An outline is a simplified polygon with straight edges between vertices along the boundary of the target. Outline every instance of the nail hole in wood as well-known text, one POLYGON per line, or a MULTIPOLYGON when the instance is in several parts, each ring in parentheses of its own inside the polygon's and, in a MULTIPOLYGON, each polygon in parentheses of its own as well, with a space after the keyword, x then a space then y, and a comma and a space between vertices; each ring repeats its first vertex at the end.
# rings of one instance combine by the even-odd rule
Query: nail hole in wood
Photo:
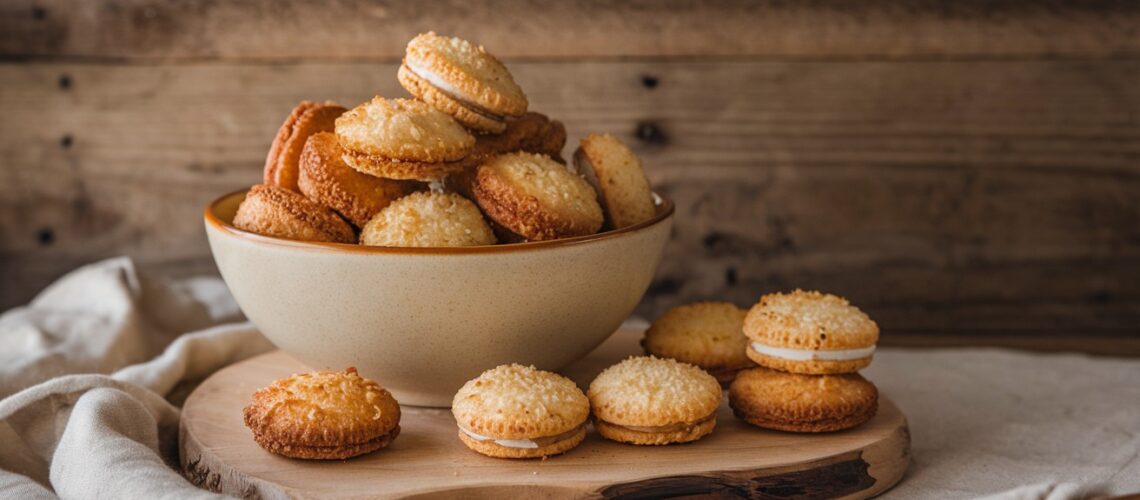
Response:
POLYGON ((73 137, 69 134, 63 136, 60 140, 60 144, 63 149, 68 149, 72 146, 73 142, 73 137))
POLYGON ((737 270, 733 267, 730 267, 725 270, 725 282, 727 286, 736 286, 738 282, 737 270))
POLYGON ((69 74, 64 74, 59 77, 58 83, 60 90, 69 90, 72 85, 72 80, 69 74))
POLYGON ((635 136, 641 141, 649 144, 662 145, 668 142, 667 137, 657 124, 650 122, 642 122, 637 125, 635 132, 635 136))
POLYGON ((33 6, 31 10, 31 14, 34 20, 43 20, 46 16, 46 10, 39 6, 33 6))
POLYGON ((649 89, 653 89, 657 87, 659 83, 659 81, 657 77, 650 75, 643 75, 641 79, 642 84, 645 88, 649 89))
POLYGON ((50 246, 54 241, 55 237, 53 229, 49 227, 45 227, 39 229, 36 234, 37 240, 41 246, 50 246))

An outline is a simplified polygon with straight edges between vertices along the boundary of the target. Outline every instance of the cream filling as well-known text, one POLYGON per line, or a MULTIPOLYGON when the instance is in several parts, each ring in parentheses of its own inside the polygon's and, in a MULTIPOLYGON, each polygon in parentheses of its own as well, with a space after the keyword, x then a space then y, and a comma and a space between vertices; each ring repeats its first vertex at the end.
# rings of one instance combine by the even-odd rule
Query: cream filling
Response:
POLYGON ((567 438, 578 432, 582 426, 579 426, 567 432, 558 435, 536 438, 543 443, 541 444, 535 440, 523 439, 514 440, 510 439, 499 439, 481 435, 461 427, 458 428, 465 434, 475 440, 480 442, 491 441, 500 446, 511 448, 534 449, 552 444, 567 438))
POLYGON ((798 361, 811 361, 815 360, 836 361, 842 361, 859 359, 871 356, 875 350, 875 345, 866 348, 834 350, 794 349, 770 346, 757 342, 753 342, 750 347, 758 353, 777 358, 798 361))
POLYGON ((428 68, 411 60, 405 59, 404 63, 413 74, 426 81, 433 86, 472 111, 489 119, 499 121, 503 121, 503 116, 494 113, 471 102, 461 98, 462 92, 441 78, 428 68))

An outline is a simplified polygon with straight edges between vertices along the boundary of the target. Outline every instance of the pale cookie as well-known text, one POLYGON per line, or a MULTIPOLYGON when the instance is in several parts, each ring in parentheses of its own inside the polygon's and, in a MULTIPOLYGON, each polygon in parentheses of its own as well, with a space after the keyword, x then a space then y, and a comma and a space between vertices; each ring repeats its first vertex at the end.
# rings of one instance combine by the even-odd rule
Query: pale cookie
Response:
POLYGON ((363 173, 387 178, 407 180, 430 180, 438 178, 463 167, 462 160, 467 157, 475 143, 475 138, 448 115, 422 102, 408 99, 387 99, 378 96, 340 116, 336 121, 336 133, 338 141, 345 150, 345 163, 363 173))
POLYGON ((360 240, 362 245, 398 247, 450 247, 484 245, 493 245, 496 241, 495 236, 475 204, 457 194, 449 193, 417 192, 397 200, 376 214, 362 229, 360 240))
POLYGON ((670 358, 695 365, 711 373, 725 387, 740 370, 754 365, 745 352, 749 341, 742 331, 746 311, 733 304, 718 302, 698 302, 672 308, 655 320, 646 332, 641 344, 647 353, 660 357, 670 358))
POLYGON ((716 379, 696 366, 668 359, 645 356, 631 357, 606 369, 593 380, 588 391, 596 429, 607 439, 638 445, 660 445, 694 441, 712 432, 716 425, 716 411, 722 396, 721 386, 716 379))
POLYGON ((651 189, 640 160, 631 150, 617 139, 607 134, 590 134, 581 140, 580 147, 574 154, 574 163, 578 170, 597 190, 602 207, 606 214, 609 226, 615 229, 629 226, 651 219, 656 211, 651 189))
POLYGON ((744 332, 750 341, 747 351, 749 357, 762 366, 794 373, 817 374, 853 373, 871 364, 880 328, 867 315, 844 299, 835 295, 796 290, 790 293, 774 293, 765 295, 751 309, 745 319, 744 332))

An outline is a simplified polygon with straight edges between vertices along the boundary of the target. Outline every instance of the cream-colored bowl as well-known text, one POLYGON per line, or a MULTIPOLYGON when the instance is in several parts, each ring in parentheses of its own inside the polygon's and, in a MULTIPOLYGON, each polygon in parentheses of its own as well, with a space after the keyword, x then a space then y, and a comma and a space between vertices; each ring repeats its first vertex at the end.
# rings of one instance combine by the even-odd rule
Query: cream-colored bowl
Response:
POLYGON ((342 369, 351 366, 390 389, 402 405, 447 407, 462 383, 499 364, 515 362, 555 371, 583 357, 617 329, 643 296, 660 261, 672 226, 673 203, 660 197, 655 217, 638 225, 594 235, 552 241, 463 248, 392 248, 296 241, 258 235, 235 228, 230 224, 246 191, 225 195, 206 207, 205 224, 210 247, 221 274, 243 312, 274 344, 314 369, 342 369))

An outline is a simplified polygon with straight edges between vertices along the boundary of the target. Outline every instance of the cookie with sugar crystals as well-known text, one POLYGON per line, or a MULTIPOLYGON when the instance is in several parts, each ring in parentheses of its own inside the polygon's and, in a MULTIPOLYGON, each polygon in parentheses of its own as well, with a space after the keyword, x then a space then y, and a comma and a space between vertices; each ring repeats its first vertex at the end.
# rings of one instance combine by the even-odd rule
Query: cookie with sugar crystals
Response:
POLYGON ((388 99, 378 96, 348 111, 336 119, 335 130, 338 141, 345 151, 343 158, 346 164, 362 173, 390 179, 431 181, 468 167, 464 161, 475 143, 475 139, 467 130, 448 115, 420 101, 408 99, 388 99))
POLYGON ((232 225, 240 229, 268 236, 306 241, 350 243, 356 239, 352 227, 333 211, 308 199, 303 195, 277 186, 255 185, 248 192, 245 198, 239 206, 232 225))
POLYGON ((619 140, 608 134, 591 134, 580 140, 580 146, 575 152, 573 160, 578 170, 596 189, 610 227, 617 229, 633 225, 652 218, 656 211, 651 189, 640 160, 630 149, 619 140))
POLYGON ((488 217, 506 229, 529 240, 546 240, 597 233, 603 222, 603 216, 593 188, 584 180, 547 156, 518 152, 497 156, 480 165, 475 172, 471 190, 475 200, 488 217))
POLYGON ((353 367, 343 372, 324 371, 297 374, 278 380, 254 393, 249 404, 243 411, 245 425, 250 428, 257 443, 270 452, 292 458, 333 460, 345 459, 378 450, 387 446, 398 436, 401 413, 398 403, 389 392, 374 381, 361 377, 353 367))
POLYGON ((698 366, 717 378, 720 383, 726 387, 740 370, 755 366, 745 353, 749 341, 742 331, 746 311, 733 304, 721 302, 696 302, 675 307, 667 311, 653 322, 640 343, 648 354, 673 359, 698 366))
POLYGON ((575 383, 561 375, 518 364, 496 366, 467 382, 455 395, 452 404, 452 411, 458 426, 458 438, 473 451, 489 456, 500 458, 537 458, 565 453, 581 443, 586 433, 586 424, 590 412, 589 401, 575 383))
POLYGON ((475 204, 455 193, 417 192, 394 201, 375 215, 361 230, 360 244, 372 246, 407 247, 450 247, 484 245, 493 245, 496 241, 495 236, 475 204))
POLYGON ((789 373, 759 367, 742 371, 732 383, 729 390, 729 403, 736 416, 758 427, 783 431, 811 433, 837 431, 857 426, 869 420, 876 414, 878 406, 878 392, 876 387, 857 373, 832 375, 806 375, 789 373))
POLYGON ((483 132, 497 134, 503 131, 509 118, 522 116, 528 108, 527 98, 504 65, 482 47, 456 37, 447 37, 428 32, 417 36, 408 43, 406 53, 397 75, 401 85, 413 95, 450 115, 469 128, 483 132))
POLYGON ((606 369, 591 382, 588 392, 595 427, 602 436, 610 440, 639 445, 662 445, 695 441, 712 432, 716 425, 716 412, 722 397, 721 387, 716 379, 696 366, 670 359, 643 356, 629 358, 606 369))
POLYGON ((793 373, 820 374, 852 373, 870 365, 879 335, 879 327, 866 314, 841 297, 813 291, 796 290, 789 293, 774 293, 765 295, 750 310, 745 319, 744 332, 750 340, 747 355, 759 365, 793 373))
POLYGON ((317 133, 334 131, 335 121, 346 109, 332 102, 318 103, 303 101, 295 107, 278 131, 268 153, 263 173, 263 184, 277 186, 293 191, 298 191, 300 160, 304 146, 309 137, 317 133))

